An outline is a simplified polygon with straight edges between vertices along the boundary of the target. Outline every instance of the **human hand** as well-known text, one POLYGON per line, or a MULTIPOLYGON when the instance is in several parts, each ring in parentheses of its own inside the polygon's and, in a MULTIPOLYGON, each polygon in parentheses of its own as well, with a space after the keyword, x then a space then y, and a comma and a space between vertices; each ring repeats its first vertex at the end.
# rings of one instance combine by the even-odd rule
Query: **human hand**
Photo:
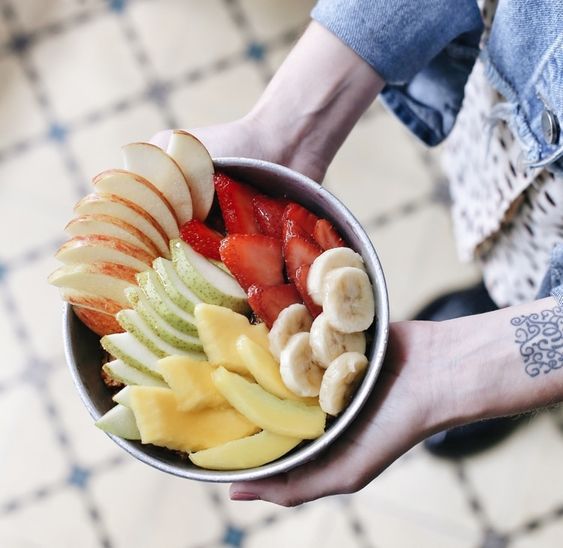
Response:
POLYGON ((231 487, 231 499, 236 500, 263 500, 286 506, 293 506, 325 496, 354 492, 364 487, 402 454, 430 434, 441 429, 444 425, 439 396, 442 387, 448 386, 448 379, 443 376, 442 351, 431 343, 440 324, 430 322, 404 322, 391 324, 388 353, 372 396, 350 428, 319 458, 284 474, 258 481, 234 483, 231 487))

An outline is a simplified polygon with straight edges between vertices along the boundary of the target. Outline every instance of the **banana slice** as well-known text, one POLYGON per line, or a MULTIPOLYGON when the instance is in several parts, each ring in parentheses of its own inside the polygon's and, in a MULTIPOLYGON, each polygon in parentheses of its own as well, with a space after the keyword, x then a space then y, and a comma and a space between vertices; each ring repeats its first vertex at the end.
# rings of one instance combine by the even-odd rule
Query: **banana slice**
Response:
POLYGON ((368 363, 366 356, 357 352, 346 352, 334 360, 325 371, 320 388, 319 399, 319 403, 322 410, 326 413, 335 416, 339 414, 344 408, 358 383, 361 379, 368 363))
POLYGON ((323 312, 331 326, 344 333, 353 333, 366 330, 372 323, 375 313, 375 305, 372 287, 368 276, 365 271, 354 267, 341 267, 328 273, 325 282, 325 293, 323 301, 323 312))
POLYGON ((311 315, 305 305, 296 303, 289 306, 282 310, 273 324, 268 336, 269 338, 270 350, 273 355, 279 360, 282 351, 291 337, 296 333, 309 331, 313 320, 311 315))
POLYGON ((280 358, 280 373, 283 381, 287 388, 296 394, 303 397, 313 397, 318 395, 324 371, 313 361, 311 348, 309 342, 309 333, 303 332, 292 336, 281 353, 280 358))
POLYGON ((340 247, 327 250, 315 259, 310 268, 307 280, 307 289, 310 296, 316 304, 322 305, 325 291, 325 283, 327 274, 333 270, 344 266, 355 267, 364 270, 364 263, 362 257, 351 249, 346 247, 340 247))
POLYGON ((348 333, 343 333, 333 328, 328 321, 326 316, 323 312, 314 320, 310 329, 310 343, 314 360, 320 367, 327 368, 334 359, 346 352, 357 352, 365 355, 366 345, 366 338, 364 332, 348 333))

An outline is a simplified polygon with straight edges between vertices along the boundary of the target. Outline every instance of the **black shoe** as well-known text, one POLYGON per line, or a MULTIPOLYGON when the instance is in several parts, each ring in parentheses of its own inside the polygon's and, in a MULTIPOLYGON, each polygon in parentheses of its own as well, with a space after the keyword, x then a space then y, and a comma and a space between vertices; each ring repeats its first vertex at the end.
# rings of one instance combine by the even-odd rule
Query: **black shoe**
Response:
MULTIPOLYGON (((518 426, 520 420, 516 418, 498 418, 466 425, 438 433, 425 440, 424 445, 429 452, 438 456, 449 458, 458 458, 479 452, 491 447, 505 438, 518 426)), ((471 288, 442 296, 425 307, 415 316, 415 320, 423 320, 440 321, 493 311, 498 308, 490 297, 482 282, 471 288)))

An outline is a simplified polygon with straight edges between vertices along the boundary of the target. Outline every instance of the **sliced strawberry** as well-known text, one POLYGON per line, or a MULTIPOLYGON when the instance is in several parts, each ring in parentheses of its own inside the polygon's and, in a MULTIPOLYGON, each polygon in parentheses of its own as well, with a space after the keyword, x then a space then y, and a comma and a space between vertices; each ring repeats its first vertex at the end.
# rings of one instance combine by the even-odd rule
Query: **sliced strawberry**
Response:
POLYGON ((298 204, 294 203, 290 203, 286 208, 284 215, 284 220, 289 220, 293 221, 302 227, 312 239, 315 225, 319 218, 305 208, 298 204))
POLYGON ((291 281, 295 281, 295 273, 300 266, 305 265, 309 265, 322 253, 322 249, 315 243, 298 236, 290 238, 284 243, 284 256, 287 276, 291 281))
POLYGON ((295 285, 303 301, 313 318, 317 317, 318 315, 322 313, 322 307, 316 304, 309 295, 307 287, 307 279, 310 267, 310 265, 303 265, 297 269, 295 276, 295 285))
POLYGON ((280 240, 275 238, 259 234, 233 234, 224 238, 220 245, 220 255, 221 259, 245 291, 252 285, 256 284, 264 286, 279 285, 284 283, 283 270, 283 260, 280 240))
POLYGON ((228 233, 240 233, 251 234, 261 232, 255 219, 254 212, 254 207, 252 201, 256 193, 251 187, 235 180, 223 173, 220 172, 215 174, 214 181, 216 192, 223 217, 226 229, 228 233))
POLYGON ((314 241, 310 234, 307 233, 303 227, 294 221, 288 219, 284 219, 282 227, 282 242, 287 242, 290 238, 295 237, 300 237, 308 241, 314 242, 314 241))
POLYGON ((252 285, 248 290, 248 301, 250 306, 256 315, 265 322, 270 329, 281 311, 292 304, 302 302, 300 295, 295 286, 292 283, 266 287, 258 285, 252 285))
POLYGON ((180 230, 181 237, 186 243, 190 244, 193 249, 199 253, 211 259, 221 260, 219 249, 223 236, 208 227, 201 220, 193 219, 183 224, 180 230))
POLYGON ((271 198, 262 194, 257 194, 253 200, 254 209, 256 221, 262 233, 271 237, 281 238, 282 234, 282 218, 286 207, 288 203, 287 200, 271 198))
POLYGON ((344 247, 345 243, 331 223, 325 219, 319 219, 314 226, 313 235, 316 242, 320 245, 323 250, 339 247, 344 247))

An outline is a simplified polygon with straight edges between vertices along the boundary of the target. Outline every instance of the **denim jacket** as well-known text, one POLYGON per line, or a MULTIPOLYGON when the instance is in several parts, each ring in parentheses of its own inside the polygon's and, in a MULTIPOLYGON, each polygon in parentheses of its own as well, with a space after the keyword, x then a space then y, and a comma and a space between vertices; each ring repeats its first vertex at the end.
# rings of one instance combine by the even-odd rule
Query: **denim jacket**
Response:
MULTIPOLYGON (((312 17, 337 36, 373 67, 387 82, 381 96, 385 103, 413 133, 428 145, 437 145, 450 133, 462 104, 465 84, 478 56, 482 56, 490 83, 502 94, 507 102, 497 106, 491 115, 507 121, 520 142, 526 163, 534 168, 542 166, 563 175, 563 0, 499 0, 491 33, 482 51, 478 48, 483 26, 476 0, 319 0, 312 12, 312 17)), ((547 296, 555 286, 553 293, 563 306, 563 245, 554 251, 550 272, 546 275, 540 296, 547 296)))

